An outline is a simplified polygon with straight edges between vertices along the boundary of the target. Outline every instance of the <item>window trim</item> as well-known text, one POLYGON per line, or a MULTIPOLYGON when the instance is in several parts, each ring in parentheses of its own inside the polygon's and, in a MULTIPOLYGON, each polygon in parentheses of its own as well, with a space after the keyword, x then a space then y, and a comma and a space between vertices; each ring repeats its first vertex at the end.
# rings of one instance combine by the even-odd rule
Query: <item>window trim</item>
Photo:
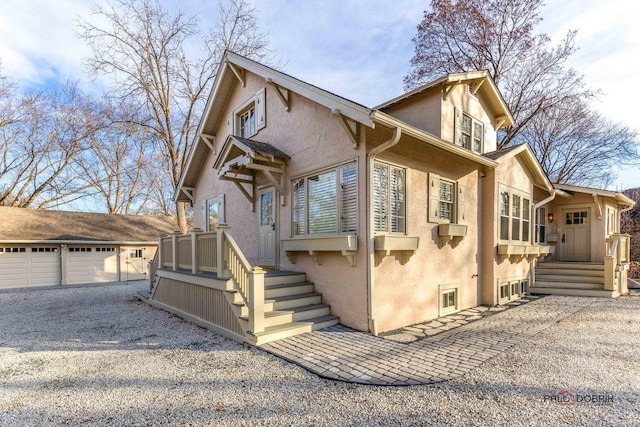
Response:
MULTIPOLYGON (((382 165, 388 167, 388 177, 391 177, 391 171, 394 169, 401 171, 403 183, 402 194, 404 200, 400 203, 403 203, 402 215, 396 217, 402 219, 403 229, 401 230, 392 230, 393 216, 391 210, 392 202, 391 179, 388 179, 386 207, 387 206, 388 212, 384 230, 375 230, 375 220, 376 214, 374 208, 375 204, 375 200, 372 200, 370 208, 372 210, 372 214, 374 234, 379 235, 383 235, 387 234, 392 235, 407 235, 408 231, 407 222, 407 168, 401 165, 395 164, 391 162, 375 160, 373 166, 375 171, 376 165, 382 165)), ((375 172, 371 184, 373 188, 373 199, 376 199, 375 190, 375 172)))
POLYGON ((459 284, 448 284, 446 285, 439 285, 438 310, 439 316, 451 314, 459 311, 459 297, 460 299, 459 284), (453 292, 454 298, 454 302, 453 306, 444 307, 444 298, 445 294, 449 294, 453 292))
POLYGON ((428 173, 428 222, 440 224, 464 224, 466 217, 465 202, 466 186, 457 181, 443 177, 435 173, 428 173), (440 217, 441 210, 440 187, 441 180, 453 184, 452 220, 448 220, 440 217))
POLYGON ((524 236, 523 229, 525 222, 530 228, 531 219, 532 195, 524 191, 516 189, 500 184, 498 190, 497 229, 497 240, 502 243, 525 244, 531 244, 531 237, 530 232, 526 232, 527 240, 523 240, 524 236), (509 194, 507 210, 508 216, 503 215, 503 194, 509 194), (503 238, 502 218, 508 218, 507 224, 508 230, 507 239, 503 238), (514 207, 513 203, 515 198, 519 198, 519 217, 514 216, 514 207), (528 220, 524 220, 523 209, 526 200, 529 205, 529 209, 528 220), (514 239, 513 227, 517 219, 518 226, 518 238, 514 239))
POLYGON ((502 278, 498 279, 497 293, 498 301, 500 305, 522 298, 528 293, 529 284, 530 282, 529 275, 522 277, 502 278), (507 296, 503 297, 502 291, 504 287, 507 291, 507 296), (514 294, 514 288, 516 291, 514 294))
POLYGON ((204 218, 205 222, 204 227, 205 231, 209 232, 215 230, 212 230, 210 219, 210 206, 216 203, 220 203, 222 213, 218 212, 218 224, 226 224, 225 211, 225 194, 221 194, 215 197, 206 199, 204 205, 204 218))
POLYGON ((250 138, 255 135, 266 126, 266 91, 264 87, 256 92, 253 96, 242 103, 239 107, 235 108, 231 114, 227 118, 227 133, 230 134, 240 136, 246 138, 250 138), (253 108, 254 110, 254 128, 247 136, 242 136, 240 127, 241 123, 241 116, 253 108))
POLYGON ((474 153, 479 154, 484 153, 485 141, 486 125, 485 123, 461 108, 456 108, 455 119, 454 143, 459 146, 474 153), (480 137, 481 135, 479 151, 474 149, 474 142, 475 130, 477 126, 480 128, 480 137), (469 132, 465 132, 463 125, 465 116, 471 121, 469 132), (463 139, 463 135, 467 135, 469 138, 469 147, 465 146, 463 139))
POLYGON ((359 181, 358 177, 359 173, 358 163, 357 159, 344 162, 312 171, 308 173, 295 176, 290 179, 291 209, 290 234, 292 239, 308 239, 338 236, 357 236, 359 228, 359 181), (317 233, 309 233, 309 221, 308 190, 309 188, 307 183, 309 178, 330 172, 335 172, 336 180, 336 231, 317 233), (341 218, 342 214, 345 210, 343 204, 343 192, 340 172, 343 167, 352 165, 355 169, 355 183, 356 189, 353 202, 355 206, 355 231, 342 231, 342 225, 341 218), (296 182, 304 179, 304 197, 303 202, 304 216, 303 233, 297 234, 298 228, 294 219, 296 215, 296 190, 295 188, 296 182))

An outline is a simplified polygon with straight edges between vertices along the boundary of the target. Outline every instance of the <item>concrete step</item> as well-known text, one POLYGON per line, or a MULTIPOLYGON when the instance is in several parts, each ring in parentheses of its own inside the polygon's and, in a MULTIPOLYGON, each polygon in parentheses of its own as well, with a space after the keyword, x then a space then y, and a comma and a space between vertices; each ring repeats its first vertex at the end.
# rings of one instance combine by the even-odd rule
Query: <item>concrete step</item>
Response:
MULTIPOLYGON (((287 323, 299 322, 330 315, 330 307, 326 304, 314 304, 300 307, 296 307, 286 310, 277 310, 265 312, 265 327, 269 327, 288 324, 287 323)), ((248 314, 239 317, 242 320, 248 322, 248 314)))
POLYGON ((304 282, 292 283, 276 284, 265 286, 265 298, 271 298, 305 293, 309 293, 314 291, 314 285, 310 282, 306 281, 304 282))
POLYGON ((591 283, 604 284, 604 276, 577 275, 565 274, 567 275, 543 274, 536 272, 536 282, 541 281, 566 282, 576 282, 591 283))
POLYGON ((290 309, 294 307, 298 307, 303 306, 314 304, 320 304, 321 302, 322 295, 318 293, 314 292, 307 293, 287 296, 280 296, 269 299, 265 301, 273 302, 273 309, 276 310, 290 309))
POLYGON ((601 290, 592 289, 570 288, 556 288, 536 286, 528 288, 531 294, 554 295, 577 296, 603 297, 608 298, 614 298, 620 295, 617 291, 611 291, 600 289, 601 290))
POLYGON ((265 276, 265 288, 272 285, 292 283, 298 283, 306 281, 306 274, 297 272, 273 271, 269 271, 265 276))
POLYGON ((596 283, 580 281, 565 281, 543 280, 536 278, 536 283, 535 287, 556 288, 563 289, 561 288, 574 289, 604 289, 604 283, 596 283))
POLYGON ((255 334, 251 332, 247 332, 247 339, 249 343, 258 346, 262 345, 269 342, 312 331, 335 325, 339 323, 339 318, 332 315, 328 315, 310 319, 302 322, 294 322, 282 325, 266 327, 265 331, 255 334))
POLYGON ((604 264, 600 263, 590 263, 568 262, 546 262, 539 262, 536 267, 538 269, 549 269, 572 270, 600 270, 604 271, 604 264))
POLYGON ((539 275, 580 275, 598 277, 604 277, 604 269, 570 269, 540 268, 536 268, 536 274, 539 275))

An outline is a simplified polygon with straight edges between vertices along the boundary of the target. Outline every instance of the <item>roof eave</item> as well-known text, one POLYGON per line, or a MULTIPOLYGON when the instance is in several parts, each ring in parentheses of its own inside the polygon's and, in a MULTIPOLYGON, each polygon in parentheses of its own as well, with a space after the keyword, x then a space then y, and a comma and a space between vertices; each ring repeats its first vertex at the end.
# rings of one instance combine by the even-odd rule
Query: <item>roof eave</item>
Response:
POLYGON ((433 146, 479 164, 492 168, 497 167, 498 163, 485 157, 472 152, 449 142, 443 140, 393 117, 381 111, 373 110, 372 117, 375 122, 394 128, 399 127, 402 131, 402 133, 420 140, 433 146))

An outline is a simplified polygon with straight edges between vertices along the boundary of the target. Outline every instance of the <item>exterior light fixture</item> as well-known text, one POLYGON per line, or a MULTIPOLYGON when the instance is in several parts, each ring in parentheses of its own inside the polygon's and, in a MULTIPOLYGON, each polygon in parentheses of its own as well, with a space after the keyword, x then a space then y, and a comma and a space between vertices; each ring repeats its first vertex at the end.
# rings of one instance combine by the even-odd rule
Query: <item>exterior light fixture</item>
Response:
POLYGON ((554 214, 553 213, 549 213, 547 216, 548 221, 549 223, 553 223, 554 218, 554 214))

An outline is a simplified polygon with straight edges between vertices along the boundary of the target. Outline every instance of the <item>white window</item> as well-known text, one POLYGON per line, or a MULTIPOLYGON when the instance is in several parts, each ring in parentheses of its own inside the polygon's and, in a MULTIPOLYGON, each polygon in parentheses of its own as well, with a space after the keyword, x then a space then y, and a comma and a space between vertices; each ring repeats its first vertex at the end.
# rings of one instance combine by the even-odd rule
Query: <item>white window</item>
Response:
POLYGON ((484 127, 483 123, 464 112, 460 110, 456 110, 456 143, 461 146, 474 152, 479 153, 483 153, 484 133, 484 127))
POLYGON ((458 309, 458 290, 457 286, 453 285, 440 285, 440 298, 439 315, 445 315, 453 312, 458 309))
POLYGON ((251 107, 244 112, 239 115, 239 136, 246 138, 253 136, 256 132, 255 111, 255 105, 251 105, 251 107))
POLYGON ((261 89, 252 97, 246 101, 227 117, 227 133, 245 138, 249 138, 257 133, 258 131, 266 126, 265 93, 265 89, 261 89))
POLYGON ((499 294, 499 303, 501 304, 518 299, 528 292, 529 280, 526 276, 525 278, 511 279, 504 279, 499 284, 498 290, 499 294))
POLYGON ((357 163, 351 163, 330 170, 293 180, 292 185, 292 232, 293 236, 323 234, 355 234, 357 230, 357 163))
POLYGON ((546 242, 546 220, 547 222, 546 208, 542 207, 537 210, 536 225, 536 239, 537 243, 541 243, 541 244, 546 242))
POLYGON ((509 190, 501 189, 499 199, 499 239, 503 241, 524 242, 529 242, 530 212, 530 196, 520 192, 509 190))
POLYGON ((224 195, 220 195, 216 197, 207 200, 205 206, 205 223, 206 231, 214 231, 218 224, 224 224, 225 222, 224 195))
POLYGON ((429 222, 446 223, 460 223, 464 222, 465 216, 465 207, 464 203, 465 187, 457 182, 445 179, 434 173, 429 173, 428 191, 429 203, 429 222))
POLYGON ((373 176, 373 203, 374 231, 384 233, 406 233, 406 205, 405 182, 405 169, 379 162, 375 162, 373 176))

